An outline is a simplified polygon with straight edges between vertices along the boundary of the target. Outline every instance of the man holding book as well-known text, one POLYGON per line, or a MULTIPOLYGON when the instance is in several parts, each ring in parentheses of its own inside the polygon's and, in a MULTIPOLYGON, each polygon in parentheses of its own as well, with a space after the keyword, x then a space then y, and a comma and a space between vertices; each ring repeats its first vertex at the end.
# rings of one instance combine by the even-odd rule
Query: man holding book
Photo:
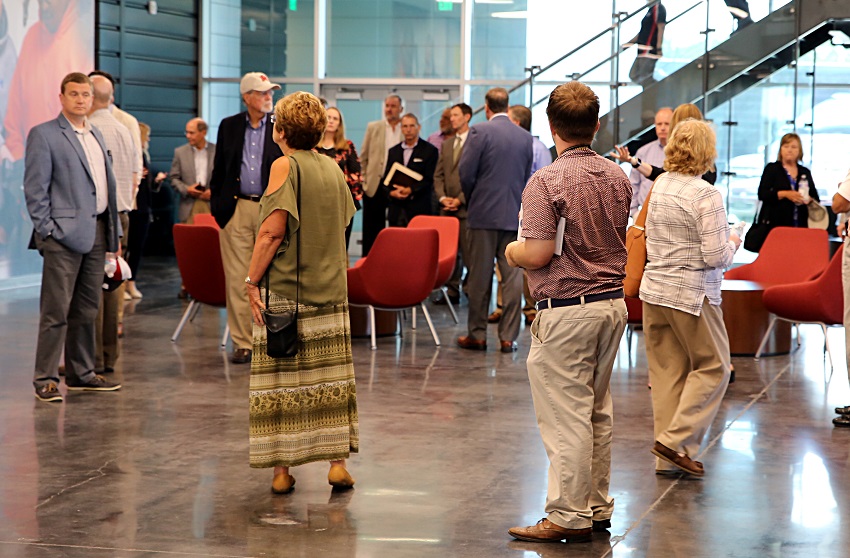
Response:
POLYGON ((388 151, 386 167, 381 187, 388 200, 388 221, 390 226, 405 227, 414 216, 430 214, 433 194, 433 177, 439 155, 437 148, 419 137, 420 126, 416 115, 409 113, 401 118, 401 128, 403 141, 388 151))

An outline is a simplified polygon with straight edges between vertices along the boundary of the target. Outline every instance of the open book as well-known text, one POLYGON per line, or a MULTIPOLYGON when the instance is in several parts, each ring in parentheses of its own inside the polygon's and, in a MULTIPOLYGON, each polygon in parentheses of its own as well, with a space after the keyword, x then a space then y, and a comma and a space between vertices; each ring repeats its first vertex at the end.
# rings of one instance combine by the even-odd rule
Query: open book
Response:
POLYGON ((384 185, 390 187, 395 184, 407 187, 412 187, 423 180, 423 175, 408 168, 400 163, 396 162, 391 167, 384 181, 384 185))
MULTIPOLYGON (((554 255, 559 256, 562 254, 564 235, 566 221, 564 217, 561 217, 558 222, 555 238, 555 247, 553 253, 554 255)), ((519 222, 517 240, 525 243, 526 239, 523 235, 523 208, 520 204, 519 217, 519 222)))

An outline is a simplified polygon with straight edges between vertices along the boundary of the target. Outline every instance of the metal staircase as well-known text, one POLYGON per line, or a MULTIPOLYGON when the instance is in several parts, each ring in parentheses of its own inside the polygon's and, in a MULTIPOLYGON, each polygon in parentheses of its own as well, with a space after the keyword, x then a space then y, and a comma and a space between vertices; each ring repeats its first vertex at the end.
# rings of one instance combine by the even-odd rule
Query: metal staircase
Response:
POLYGON ((651 114, 660 106, 675 106, 687 102, 699 104, 705 113, 722 104, 781 69, 795 64, 800 57, 831 39, 830 31, 841 30, 850 35, 850 0, 796 0, 777 9, 763 19, 740 30, 726 40, 663 79, 649 86, 640 94, 615 107, 611 112, 602 116, 600 130, 593 147, 600 154, 608 153, 616 143, 623 144, 652 128, 652 123, 642 120, 642 114, 651 114))

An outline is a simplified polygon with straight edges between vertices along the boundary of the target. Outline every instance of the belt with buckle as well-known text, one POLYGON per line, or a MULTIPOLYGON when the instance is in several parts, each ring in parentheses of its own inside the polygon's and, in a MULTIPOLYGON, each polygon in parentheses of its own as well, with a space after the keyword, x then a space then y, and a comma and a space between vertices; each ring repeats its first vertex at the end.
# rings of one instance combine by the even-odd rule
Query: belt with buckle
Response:
POLYGON ((262 196, 260 195, 247 195, 243 194, 239 193, 241 194, 237 194, 237 198, 246 200, 254 202, 259 202, 262 196))
POLYGON ((578 297, 566 299, 551 298, 542 300, 536 303, 536 309, 539 311, 551 308, 565 307, 606 300, 624 298, 624 293, 622 289, 617 290, 597 294, 585 295, 578 297))

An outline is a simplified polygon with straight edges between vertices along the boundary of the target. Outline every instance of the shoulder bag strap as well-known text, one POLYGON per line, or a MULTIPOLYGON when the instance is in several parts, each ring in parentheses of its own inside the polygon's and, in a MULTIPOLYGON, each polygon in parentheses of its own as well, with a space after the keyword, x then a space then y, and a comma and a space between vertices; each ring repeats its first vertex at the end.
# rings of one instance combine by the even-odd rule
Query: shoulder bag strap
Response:
MULTIPOLYGON (((296 205, 299 216, 299 228, 295 233, 297 237, 296 250, 296 303, 295 316, 297 321, 300 293, 300 273, 301 227, 302 223, 301 206, 301 182, 300 169, 297 168, 297 160, 294 166, 298 170, 296 180, 296 205)), ((267 310, 269 307, 269 296, 270 270, 271 264, 265 275, 266 291, 265 302, 267 310)), ((290 161, 295 161, 291 156, 290 161)))

